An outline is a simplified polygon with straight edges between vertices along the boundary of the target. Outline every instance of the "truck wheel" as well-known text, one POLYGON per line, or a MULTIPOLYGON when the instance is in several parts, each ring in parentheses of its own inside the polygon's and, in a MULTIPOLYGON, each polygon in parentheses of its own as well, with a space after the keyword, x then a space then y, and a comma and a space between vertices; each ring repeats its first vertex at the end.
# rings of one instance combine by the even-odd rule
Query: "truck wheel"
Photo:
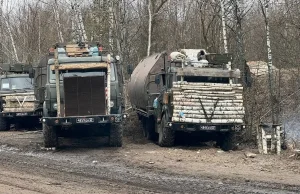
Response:
POLYGON ((0 117, 0 131, 6 131, 10 130, 10 124, 6 118, 0 117))
POLYGON ((158 142, 159 146, 164 147, 170 147, 174 145, 175 139, 175 133, 171 128, 167 126, 167 123, 165 115, 163 117, 160 125, 158 142))
POLYGON ((237 148, 236 143, 237 141, 235 132, 228 132, 223 135, 223 140, 221 142, 221 149, 225 151, 233 150, 237 148))
POLYGON ((118 125, 114 124, 111 124, 110 130, 109 145, 113 147, 122 147, 123 141, 123 132, 122 128, 118 125))
POLYGON ((49 126, 43 123, 43 133, 44 141, 44 145, 46 148, 51 147, 57 147, 58 145, 58 140, 56 128, 52 126, 49 126))

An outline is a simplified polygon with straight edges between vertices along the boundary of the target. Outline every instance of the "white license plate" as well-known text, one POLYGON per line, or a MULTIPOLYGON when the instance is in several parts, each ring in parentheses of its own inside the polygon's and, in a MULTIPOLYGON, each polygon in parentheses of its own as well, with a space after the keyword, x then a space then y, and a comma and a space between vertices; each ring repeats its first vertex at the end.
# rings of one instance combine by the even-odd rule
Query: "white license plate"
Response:
POLYGON ((216 126, 201 126, 200 129, 203 130, 216 130, 216 126))
POLYGON ((16 113, 16 116, 24 116, 28 115, 28 113, 16 113))
POLYGON ((77 118, 76 121, 76 123, 90 123, 94 122, 94 118, 77 118))

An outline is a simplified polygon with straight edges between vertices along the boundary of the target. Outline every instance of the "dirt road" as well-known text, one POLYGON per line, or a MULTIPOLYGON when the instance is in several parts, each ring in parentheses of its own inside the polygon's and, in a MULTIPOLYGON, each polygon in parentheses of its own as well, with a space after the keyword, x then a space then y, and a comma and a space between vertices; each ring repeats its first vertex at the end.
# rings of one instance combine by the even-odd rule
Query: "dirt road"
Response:
POLYGON ((179 146, 172 148, 161 148, 151 142, 143 141, 135 137, 126 137, 124 148, 109 148, 101 145, 104 140, 94 139, 82 140, 77 142, 64 140, 65 146, 55 151, 46 151, 41 148, 41 132, 36 132, 6 132, 0 133, 0 193, 22 193, 26 194, 37 193, 154 193, 300 193, 300 162, 296 160, 286 159, 286 156, 258 156, 252 159, 245 158, 244 151, 230 152, 226 153, 210 146, 195 146, 191 147, 179 146), (91 145, 98 147, 83 147, 91 145))

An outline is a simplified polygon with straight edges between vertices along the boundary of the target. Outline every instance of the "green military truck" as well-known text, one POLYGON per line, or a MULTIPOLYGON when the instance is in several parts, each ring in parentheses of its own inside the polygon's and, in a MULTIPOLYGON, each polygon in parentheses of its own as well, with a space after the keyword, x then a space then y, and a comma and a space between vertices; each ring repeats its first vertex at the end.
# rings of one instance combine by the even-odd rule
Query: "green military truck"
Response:
POLYGON ((35 92, 39 105, 43 111, 43 116, 42 120, 44 140, 45 147, 58 147, 58 137, 64 137, 69 136, 78 132, 84 132, 90 129, 101 135, 108 136, 110 146, 114 146, 118 147, 122 146, 122 133, 121 122, 128 116, 123 113, 124 108, 123 89, 123 81, 120 62, 118 55, 114 58, 105 52, 101 46, 97 43, 80 43, 76 44, 57 44, 49 50, 49 54, 41 59, 39 66, 35 70, 35 75, 36 81, 35 92))
POLYGON ((16 129, 26 128, 30 128, 39 127, 40 119, 43 113, 35 108, 35 99, 33 87, 33 82, 34 80, 30 78, 30 73, 29 71, 31 66, 27 64, 19 63, 14 64, 1 64, 1 71, 2 73, 0 77, 1 82, 0 97, 1 101, 0 107, 1 111, 0 116, 0 131, 5 131, 10 129, 11 124, 14 124, 16 129))
POLYGON ((142 60, 136 67, 132 73, 128 68, 131 78, 128 84, 129 97, 133 108, 137 113, 144 126, 144 134, 148 139, 152 139, 158 136, 158 144, 161 146, 173 146, 175 141, 177 131, 186 132, 199 132, 203 138, 205 136, 215 139, 223 150, 229 150, 234 148, 235 144, 236 131, 241 131, 244 127, 244 118, 245 112, 243 104, 243 88, 240 82, 240 71, 237 69, 231 69, 231 55, 227 54, 211 54, 202 49, 182 49, 179 51, 173 52, 157 53, 142 60))

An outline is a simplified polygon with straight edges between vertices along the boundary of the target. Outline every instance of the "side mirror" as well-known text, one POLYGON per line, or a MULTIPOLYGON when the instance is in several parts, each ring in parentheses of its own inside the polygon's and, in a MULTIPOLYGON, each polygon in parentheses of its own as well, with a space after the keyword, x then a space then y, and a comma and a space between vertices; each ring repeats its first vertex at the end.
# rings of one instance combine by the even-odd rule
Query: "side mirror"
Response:
POLYGON ((133 66, 131 64, 127 66, 127 72, 130 76, 132 74, 133 70, 133 66))
POLYGON ((34 78, 35 76, 35 70, 32 68, 30 68, 29 71, 29 78, 34 78))
POLYGON ((157 85, 160 84, 160 79, 161 75, 156 75, 155 78, 155 82, 157 85))

